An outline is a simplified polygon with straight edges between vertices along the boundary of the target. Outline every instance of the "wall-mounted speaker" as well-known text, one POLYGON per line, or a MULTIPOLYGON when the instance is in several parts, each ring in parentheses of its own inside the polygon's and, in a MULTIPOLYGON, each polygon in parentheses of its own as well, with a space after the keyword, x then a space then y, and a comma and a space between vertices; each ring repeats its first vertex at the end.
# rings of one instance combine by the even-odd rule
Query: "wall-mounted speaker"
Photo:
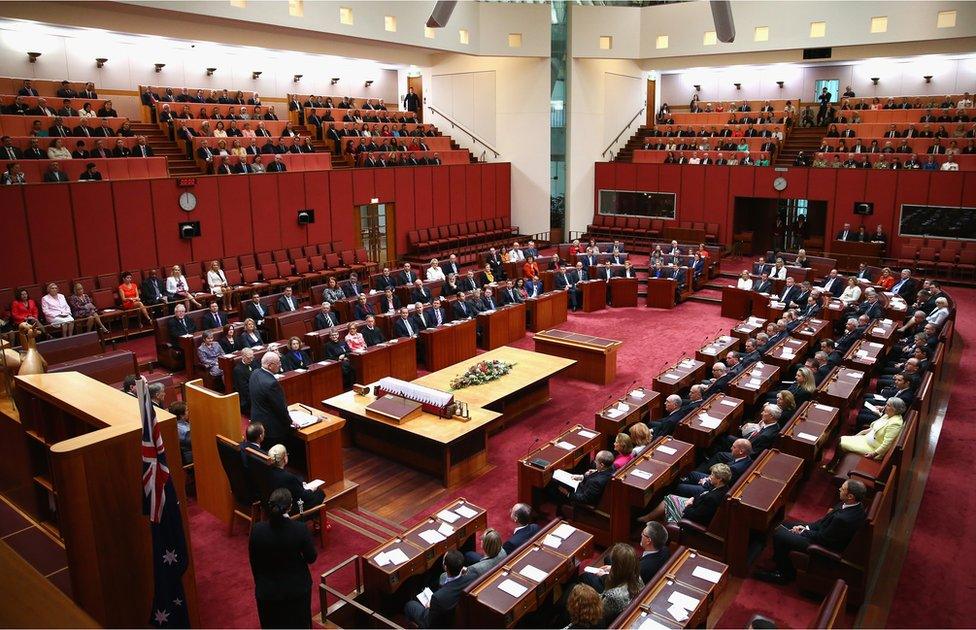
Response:
POLYGON ((297 218, 299 225, 305 225, 310 224, 315 222, 315 214, 313 209, 303 209, 298 211, 297 218))
POLYGON ((193 221, 191 222, 183 222, 179 223, 179 237, 182 239, 188 239, 201 236, 201 227, 199 221, 193 221))
POLYGON ((735 36, 735 30, 731 7, 729 0, 711 0, 710 5, 717 39, 724 43, 730 43, 734 42, 735 36))
POLYGON ((457 4, 456 0, 438 0, 435 4, 430 16, 426 22, 426 26, 432 28, 442 28, 446 26, 457 4))
POLYGON ((854 205, 853 211, 855 215, 869 216, 873 215, 873 202, 855 202, 854 205))

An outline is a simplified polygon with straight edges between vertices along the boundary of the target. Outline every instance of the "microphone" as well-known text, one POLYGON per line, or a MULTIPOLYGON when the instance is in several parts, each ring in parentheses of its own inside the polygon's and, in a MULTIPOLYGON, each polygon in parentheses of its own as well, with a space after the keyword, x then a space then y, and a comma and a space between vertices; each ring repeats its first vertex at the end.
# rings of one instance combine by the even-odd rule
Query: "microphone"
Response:
POLYGON ((536 444, 540 441, 540 437, 536 436, 523 456, 523 459, 529 455, 529 454, 533 449, 536 444))

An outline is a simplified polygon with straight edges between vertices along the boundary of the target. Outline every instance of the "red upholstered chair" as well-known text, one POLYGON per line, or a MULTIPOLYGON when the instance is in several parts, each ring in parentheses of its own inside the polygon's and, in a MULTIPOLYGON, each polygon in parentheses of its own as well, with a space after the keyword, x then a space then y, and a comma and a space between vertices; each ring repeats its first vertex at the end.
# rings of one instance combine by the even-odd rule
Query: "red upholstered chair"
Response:
POLYGON ((289 284, 288 280, 284 278, 281 278, 277 266, 273 263, 270 263, 261 265, 260 269, 263 281, 270 285, 272 293, 283 289, 283 287, 289 284))
MULTIPOLYGON (((96 288, 94 276, 86 276, 84 277, 75 278, 71 283, 70 289, 72 293, 75 284, 81 284, 86 294, 91 296, 96 288)), ((5 304, 0 297, 0 305, 5 304)))
POLYGON ((299 258, 303 257, 302 247, 292 247, 287 250, 288 255, 288 259, 293 262, 299 258))
POLYGON ((278 263, 279 262, 286 261, 291 262, 286 249, 273 250, 272 255, 274 262, 278 263))
POLYGON ((955 267, 960 277, 968 274, 971 278, 976 276, 976 248, 970 247, 960 251, 955 267))
POLYGON ((326 266, 336 275, 342 277, 346 277, 351 270, 347 267, 342 265, 339 258, 339 255, 335 253, 330 253, 325 255, 326 266))
POLYGON ((239 270, 240 267, 238 259, 236 256, 224 257, 226 258, 221 259, 221 265, 225 273, 229 270, 239 270))
POLYGON ((663 232, 664 224, 664 220, 660 219, 651 219, 651 226, 649 232, 649 236, 653 238, 660 238, 663 232))
POLYGON ((241 268, 242 267, 257 267, 257 263, 255 255, 252 253, 247 253, 245 254, 241 254, 239 258, 241 268))
POLYGON ((243 283, 250 288, 251 292, 255 291, 264 292, 268 289, 270 285, 260 279, 257 268, 253 266, 242 266, 241 271, 243 283))
POLYGON ((355 250, 343 250, 340 255, 343 265, 355 272, 362 277, 367 270, 367 266, 356 262, 355 250))
POLYGON ((720 227, 718 223, 707 223, 705 229, 705 239, 707 243, 717 243, 719 239, 720 227))
POLYGON ((314 256, 319 254, 319 247, 316 243, 312 245, 307 245, 302 248, 303 255, 306 257, 314 256))
POLYGON ((291 263, 286 260, 278 262, 275 265, 278 271, 279 276, 289 284, 294 284, 299 283, 302 279, 302 277, 293 273, 293 269, 291 263))
POLYGON ((114 273, 109 274, 101 274, 96 277, 97 285, 98 289, 111 289, 115 290, 121 283, 120 274, 114 273))
POLYGON ((183 271, 185 276, 190 277, 203 277, 203 266, 201 262, 195 261, 193 262, 188 262, 183 265, 183 271))
POLYGON ((259 268, 274 262, 272 254, 269 250, 264 252, 260 252, 256 254, 257 265, 259 268))

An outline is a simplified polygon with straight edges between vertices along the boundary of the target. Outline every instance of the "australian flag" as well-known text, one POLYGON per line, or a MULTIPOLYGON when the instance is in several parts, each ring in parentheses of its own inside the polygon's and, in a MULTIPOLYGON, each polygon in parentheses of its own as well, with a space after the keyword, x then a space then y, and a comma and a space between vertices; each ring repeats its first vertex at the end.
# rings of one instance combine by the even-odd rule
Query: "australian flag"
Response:
POLYGON ((160 431, 156 421, 155 409, 150 399, 146 379, 139 379, 136 386, 142 424, 143 502, 143 513, 149 517, 152 539, 154 579, 154 594, 152 608, 149 617, 149 625, 159 628, 189 628, 189 619, 182 581, 182 577, 188 565, 188 555, 178 500, 171 477, 160 431))

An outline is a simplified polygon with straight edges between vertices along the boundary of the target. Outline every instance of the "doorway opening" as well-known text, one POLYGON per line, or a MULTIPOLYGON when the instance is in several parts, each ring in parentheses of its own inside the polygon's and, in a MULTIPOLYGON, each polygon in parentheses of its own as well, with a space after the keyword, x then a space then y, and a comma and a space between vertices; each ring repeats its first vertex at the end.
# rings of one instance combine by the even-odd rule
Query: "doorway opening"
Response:
POLYGON ((748 234, 752 237, 743 243, 746 249, 740 253, 752 255, 763 253, 769 250, 794 252, 801 248, 811 251, 823 251, 826 225, 827 202, 802 199, 781 199, 746 197, 736 197, 734 208, 733 230, 735 234, 748 234))
POLYGON ((358 242, 359 246, 365 248, 369 256, 369 260, 377 261, 384 265, 388 262, 397 260, 396 249, 394 219, 394 203, 374 203, 358 206, 358 213, 359 217, 358 242))
POLYGON ((423 122, 423 118, 424 102, 423 98, 422 75, 419 74, 415 76, 407 76, 407 84, 408 88, 413 88, 414 92, 419 100, 419 108, 417 114, 419 122, 423 122))

